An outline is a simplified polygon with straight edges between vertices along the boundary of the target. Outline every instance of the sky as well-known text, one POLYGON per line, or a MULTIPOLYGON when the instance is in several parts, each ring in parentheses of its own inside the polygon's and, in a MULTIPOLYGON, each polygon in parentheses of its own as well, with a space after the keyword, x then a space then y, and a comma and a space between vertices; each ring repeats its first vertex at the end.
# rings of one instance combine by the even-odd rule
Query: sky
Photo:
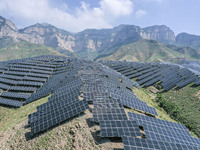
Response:
POLYGON ((139 26, 143 28, 148 26, 157 25, 166 25, 175 32, 176 35, 182 32, 186 32, 192 34, 200 35, 200 0, 81 0, 14 0, 0 0, 0 15, 5 18, 11 20, 19 29, 38 23, 48 23, 53 25, 59 28, 72 32, 79 32, 85 29, 89 29, 93 28, 97 29, 108 28, 112 28, 121 24, 128 24, 135 25, 139 26))

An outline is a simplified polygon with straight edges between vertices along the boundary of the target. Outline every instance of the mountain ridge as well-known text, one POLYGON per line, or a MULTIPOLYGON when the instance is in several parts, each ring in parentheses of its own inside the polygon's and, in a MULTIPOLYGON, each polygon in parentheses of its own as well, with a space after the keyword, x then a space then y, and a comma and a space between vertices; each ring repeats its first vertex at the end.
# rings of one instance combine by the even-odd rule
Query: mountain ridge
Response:
POLYGON ((150 40, 142 39, 142 40, 124 45, 116 50, 113 54, 106 56, 99 57, 99 60, 129 60, 143 62, 155 62, 162 61, 177 62, 181 59, 193 59, 198 60, 200 57, 200 52, 198 53, 193 53, 195 52, 189 53, 187 49, 175 47, 174 45, 173 50, 170 46, 168 47, 163 44, 159 42, 154 40, 150 40))
POLYGON ((179 43, 176 43, 177 38, 174 33, 170 28, 165 25, 156 25, 148 27, 142 28, 138 26, 132 25, 120 25, 113 28, 107 29, 86 29, 80 32, 76 33, 72 33, 68 31, 58 28, 50 24, 41 24, 37 23, 33 25, 26 27, 22 29, 17 29, 13 22, 2 17, 0 17, 0 48, 4 47, 11 44, 16 43, 23 41, 27 41, 36 44, 41 44, 46 46, 55 49, 60 53, 70 55, 76 55, 80 57, 94 60, 95 59, 102 55, 109 55, 116 51, 119 48, 124 45, 142 40, 142 39, 153 40, 166 44, 182 45, 183 41, 179 40, 179 43))

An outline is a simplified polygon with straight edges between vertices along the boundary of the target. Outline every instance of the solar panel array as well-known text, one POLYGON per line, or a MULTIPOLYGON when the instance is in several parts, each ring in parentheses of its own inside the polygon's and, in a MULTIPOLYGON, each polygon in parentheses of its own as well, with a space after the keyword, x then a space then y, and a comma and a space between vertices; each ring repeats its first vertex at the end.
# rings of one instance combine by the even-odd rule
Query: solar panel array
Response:
POLYGON ((124 150, 198 150, 199 148, 190 145, 186 145, 175 143, 166 142, 162 141, 158 141, 150 139, 139 138, 135 138, 130 136, 123 136, 122 138, 124 146, 124 150))
POLYGON ((165 91, 167 91, 175 87, 180 88, 181 88, 191 83, 198 86, 200 82, 200 73, 189 68, 185 68, 186 66, 172 64, 166 63, 143 63, 127 61, 99 61, 103 64, 106 65, 115 70, 123 74, 129 78, 132 79, 132 78, 136 78, 137 82, 142 86, 142 85, 147 87, 156 84, 154 83, 159 83, 165 91))
MULTIPOLYGON (((132 141, 137 141, 139 140, 139 143, 143 142, 147 143, 150 139, 150 142, 154 144, 154 143, 159 144, 164 142, 165 145, 170 143, 174 149, 190 149, 188 148, 195 149, 200 149, 200 143, 199 139, 192 137, 187 129, 184 125, 177 123, 167 121, 148 116, 146 116, 129 112, 128 111, 129 119, 135 121, 138 125, 143 127, 146 138, 147 139, 142 139, 142 142, 140 139, 132 139, 132 141)), ((130 140, 129 137, 124 137, 125 139, 124 141, 126 146, 129 147, 140 147, 140 145, 136 142, 132 142, 132 144, 128 144, 126 143, 130 140)), ((151 147, 145 147, 148 148, 153 148, 151 147)))
POLYGON ((47 102, 37 107, 37 111, 28 115, 28 123, 30 127, 30 135, 33 136, 58 125, 66 121, 70 118, 75 117, 87 110, 90 109, 88 103, 93 105, 92 109, 93 122, 100 125, 100 137, 106 138, 115 137, 121 137, 125 149, 196 149, 200 149, 200 140, 192 137, 184 125, 161 120, 156 118, 158 115, 155 108, 149 106, 143 101, 137 98, 132 90, 134 88, 140 88, 140 85, 150 86, 160 81, 162 86, 167 90, 176 86, 180 88, 192 82, 198 83, 198 78, 194 73, 187 69, 175 65, 151 63, 144 63, 101 61, 101 63, 92 61, 82 60, 75 58, 69 58, 58 56, 42 56, 38 57, 2 62, 0 64, 0 104, 8 105, 16 107, 26 104, 51 94, 47 102), (130 108, 144 114, 148 114, 148 116, 127 112, 124 107, 130 108), (131 80, 128 78, 137 78, 138 83, 131 80))

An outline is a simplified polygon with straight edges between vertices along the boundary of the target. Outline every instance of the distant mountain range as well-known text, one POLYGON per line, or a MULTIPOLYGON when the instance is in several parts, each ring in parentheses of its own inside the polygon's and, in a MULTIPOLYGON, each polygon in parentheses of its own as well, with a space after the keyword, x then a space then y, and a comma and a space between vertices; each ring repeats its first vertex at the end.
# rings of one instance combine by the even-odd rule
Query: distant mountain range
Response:
POLYGON ((194 50, 195 49, 185 47, 183 48, 177 48, 176 46, 168 45, 167 46, 157 41, 153 40, 146 40, 145 39, 132 43, 124 45, 116 50, 112 55, 105 56, 100 58, 100 59, 107 60, 130 60, 140 62, 158 62, 162 61, 171 62, 179 62, 179 61, 184 59, 191 60, 198 60, 200 57, 200 51, 198 51, 194 50), (192 51, 192 50, 196 51, 195 52, 195 53, 192 51))
MULTIPOLYGON (((166 49, 177 53, 181 58, 185 58, 198 59, 200 55, 200 36, 187 34, 188 33, 181 33, 176 36, 172 30, 168 27, 164 25, 158 25, 142 28, 132 25, 122 25, 115 27, 111 29, 87 29, 81 32, 76 33, 72 33, 55 27, 49 24, 37 24, 27 27, 23 29, 17 29, 15 25, 11 21, 4 18, 0 16, 0 53, 2 48, 6 48, 11 47, 13 49, 12 45, 18 43, 25 41, 29 42, 29 44, 38 44, 39 48, 42 44, 43 45, 57 50, 57 54, 59 54, 90 59, 99 59, 104 57, 108 57, 113 54, 123 46, 133 43, 137 42, 141 44, 150 43, 153 51, 153 44, 159 45, 159 43, 163 43, 166 49), (153 43, 152 40, 158 41, 153 43)), ((144 49, 140 51, 133 49, 138 54, 131 52, 134 58, 140 53, 145 53, 146 51, 144 49)), ((142 60, 144 59, 136 58, 138 60, 142 60)), ((119 53, 122 54, 123 50, 119 53)), ((159 51, 159 47, 158 49, 155 51, 159 51)), ((164 51, 161 48, 160 51, 164 51)), ((113 59, 115 57, 109 57, 113 59)), ((151 59, 155 61, 157 60, 151 59)))

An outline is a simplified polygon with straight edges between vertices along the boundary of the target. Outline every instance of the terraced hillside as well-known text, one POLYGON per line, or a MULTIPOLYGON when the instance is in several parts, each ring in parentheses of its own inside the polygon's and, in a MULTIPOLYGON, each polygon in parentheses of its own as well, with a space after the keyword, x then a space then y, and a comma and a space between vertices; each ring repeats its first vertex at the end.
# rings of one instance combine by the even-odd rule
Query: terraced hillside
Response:
MULTIPOLYGON (((107 149, 166 149, 200 149, 200 140, 192 136, 187 128, 182 124, 175 122, 171 122, 172 120, 167 117, 169 121, 160 119, 159 116, 163 110, 157 112, 158 108, 155 109, 147 99, 139 99, 138 92, 141 88, 139 84, 114 70, 102 64, 109 64, 109 62, 97 62, 64 57, 47 55, 38 57, 1 62, 0 86, 1 90, 0 99, 1 106, 0 111, 3 115, 1 115, 0 134, 0 146, 4 149, 107 149)), ((148 69, 141 65, 137 65, 137 72, 148 69)), ((187 82, 186 78, 180 80, 187 82)))

